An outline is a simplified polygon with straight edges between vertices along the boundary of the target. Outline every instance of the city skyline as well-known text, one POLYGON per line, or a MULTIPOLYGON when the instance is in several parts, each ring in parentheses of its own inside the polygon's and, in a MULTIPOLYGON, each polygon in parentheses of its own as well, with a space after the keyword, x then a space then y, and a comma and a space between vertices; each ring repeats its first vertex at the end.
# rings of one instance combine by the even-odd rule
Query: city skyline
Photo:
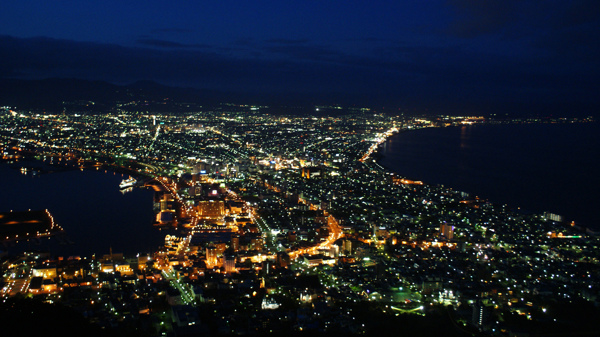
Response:
POLYGON ((600 163, 599 99, 600 1, 436 0, 424 2, 375 1, 237 2, 229 0, 208 2, 31 0, 4 4, 0 13, 0 212, 0 331, 34 337, 54 330, 68 336, 441 336, 600 335, 596 320, 600 313, 600 234, 595 205, 600 179, 594 170, 600 163))
MULTIPOLYGON (((581 131, 597 125, 593 118, 535 118, 495 119, 478 116, 416 117, 378 113, 366 108, 343 108, 343 115, 270 115, 259 106, 226 104, 185 113, 140 113, 136 108, 146 106, 148 101, 116 102, 109 113, 41 112, 0 108, 0 147, 4 170, 17 169, 35 181, 69 181, 98 204, 97 212, 130 213, 117 197, 116 204, 101 203, 102 197, 141 188, 150 189, 155 196, 135 208, 152 208, 156 220, 133 224, 124 214, 99 227, 86 219, 98 216, 59 196, 52 210, 37 212, 2 212, 1 250, 0 324, 34 334, 41 328, 61 326, 69 334, 91 333, 105 335, 131 332, 152 336, 198 334, 390 335, 395 333, 500 336, 521 331, 551 333, 598 331, 591 318, 598 314, 598 233, 555 213, 536 214, 497 204, 460 190, 405 178, 401 172, 393 172, 379 164, 383 144, 402 131, 404 136, 431 130, 459 130, 460 149, 470 128, 535 126, 576 127, 581 131), (49 245, 53 241, 78 249, 70 234, 89 252, 84 255, 63 255, 49 245), (163 243, 150 252, 152 226, 167 229, 163 243), (123 238, 129 252, 127 241, 137 240, 139 251, 127 254, 112 249, 123 238), (68 308, 74 313, 57 317, 34 313, 68 308), (56 317, 40 325, 26 325, 33 317, 56 317), (69 213, 75 214, 76 226, 59 223, 69 213), (68 171, 90 178, 81 184, 68 171), (112 235, 92 234, 100 229, 112 235)), ((22 205, 31 204, 35 188, 17 189, 13 196, 22 205)), ((338 106, 319 106, 318 110, 338 111, 338 106)), ((82 109, 90 102, 73 102, 82 109)), ((75 190, 66 193, 81 198, 75 190)))

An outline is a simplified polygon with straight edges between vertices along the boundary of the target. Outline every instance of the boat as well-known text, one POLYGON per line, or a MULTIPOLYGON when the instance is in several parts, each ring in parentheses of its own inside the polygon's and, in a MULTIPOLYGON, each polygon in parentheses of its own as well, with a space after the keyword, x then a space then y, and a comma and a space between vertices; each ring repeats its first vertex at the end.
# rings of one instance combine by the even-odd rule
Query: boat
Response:
POLYGON ((122 189, 125 189, 131 187, 132 187, 136 184, 137 180, 131 177, 129 179, 123 180, 122 181, 119 186, 121 190, 122 189))
POLYGON ((121 188, 120 191, 122 194, 125 194, 133 191, 133 187, 128 187, 126 188, 121 188))

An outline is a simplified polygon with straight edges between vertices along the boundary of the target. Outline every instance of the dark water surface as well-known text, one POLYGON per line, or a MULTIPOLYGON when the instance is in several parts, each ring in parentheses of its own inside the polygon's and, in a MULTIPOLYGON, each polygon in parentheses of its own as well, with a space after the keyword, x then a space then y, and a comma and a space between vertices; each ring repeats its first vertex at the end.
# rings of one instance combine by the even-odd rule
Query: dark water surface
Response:
POLYGON ((569 124, 481 125, 460 127, 434 128, 403 132, 391 138, 385 143, 381 153, 385 156, 380 163, 403 176, 433 184, 439 184, 476 195, 482 198, 539 213, 546 211, 563 215, 566 221, 573 221, 599 231, 598 210, 600 186, 600 123, 569 124))
POLYGON ((134 189, 131 193, 121 194, 118 185, 124 177, 118 173, 90 170, 74 170, 38 175, 24 175, 18 170, 12 168, 7 164, 0 164, 0 212, 6 212, 11 210, 19 211, 48 209, 54 218, 55 222, 64 228, 69 243, 64 244, 65 240, 45 239, 40 242, 21 243, 16 247, 9 247, 9 251, 22 248, 23 244, 32 249, 49 248, 53 254, 65 256, 90 256, 94 253, 100 255, 109 253, 111 246, 114 253, 122 253, 129 254, 152 252, 163 242, 166 234, 153 227, 153 191, 143 189, 134 189))

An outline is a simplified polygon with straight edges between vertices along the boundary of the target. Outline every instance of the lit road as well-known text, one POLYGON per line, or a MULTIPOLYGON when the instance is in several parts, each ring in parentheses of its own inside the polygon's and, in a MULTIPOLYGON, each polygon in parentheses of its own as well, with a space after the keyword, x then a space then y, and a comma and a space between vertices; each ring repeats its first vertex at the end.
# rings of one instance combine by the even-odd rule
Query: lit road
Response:
POLYGON ((180 292, 182 301, 186 304, 196 304, 194 298, 190 289, 189 290, 189 286, 180 280, 176 278, 175 274, 171 268, 167 269, 166 268, 161 271, 163 275, 170 283, 170 284, 180 292))
POLYGON ((263 237, 265 238, 265 246, 268 253, 271 253, 277 251, 277 246, 276 237, 272 233, 271 229, 267 223, 263 218, 259 217, 255 217, 254 212, 250 212, 249 214, 252 221, 257 224, 261 232, 265 234, 263 237))
POLYGON ((182 255, 186 254, 189 250, 189 245, 191 241, 192 237, 192 233, 190 232, 180 243, 177 248, 176 255, 182 255))
POLYGON ((15 271, 11 275, 9 279, 4 288, 0 289, 0 297, 10 297, 14 296, 19 293, 26 294, 28 290, 33 273, 33 270, 29 268, 20 268, 15 268, 15 271))
MULTIPOLYGON (((327 249, 331 247, 334 242, 344 236, 343 230, 339 227, 339 222, 330 214, 328 218, 329 235, 326 240, 312 247, 294 250, 288 253, 291 259, 295 259, 299 256, 305 254, 317 254, 319 249, 327 249)), ((261 230, 266 229, 270 235, 270 229, 264 220, 262 224, 259 221, 255 221, 261 230)), ((310 209, 314 210, 318 209, 317 205, 313 204, 306 200, 300 199, 299 201, 307 205, 310 209)), ((266 187, 277 193, 281 193, 281 189, 273 185, 265 183, 266 187)), ((273 254, 268 256, 262 256, 262 260, 269 258, 274 258, 273 254)), ((250 179, 256 183, 260 182, 256 179, 252 177, 250 179)))
POLYGON ((376 135, 374 142, 363 156, 358 161, 363 162, 370 157, 371 154, 376 151, 379 145, 386 141, 389 137, 398 132, 397 128, 394 127, 381 134, 376 135))
POLYGON ((328 224, 330 232, 328 238, 323 242, 315 246, 303 249, 296 250, 289 253, 290 258, 293 259, 297 258, 299 255, 308 254, 317 254, 319 249, 326 249, 330 248, 335 241, 343 237, 343 232, 339 226, 338 221, 332 216, 328 216, 328 224))

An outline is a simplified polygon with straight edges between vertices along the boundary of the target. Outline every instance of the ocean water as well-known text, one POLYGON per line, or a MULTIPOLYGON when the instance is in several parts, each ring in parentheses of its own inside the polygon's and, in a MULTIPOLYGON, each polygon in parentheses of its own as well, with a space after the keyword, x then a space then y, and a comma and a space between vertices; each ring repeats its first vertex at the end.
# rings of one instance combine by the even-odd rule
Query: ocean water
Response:
POLYGON ((131 193, 121 194, 118 185, 124 177, 119 173, 91 170, 74 170, 38 175, 23 175, 19 170, 12 168, 7 164, 0 164, 0 212, 49 209, 56 223, 63 228, 68 239, 67 244, 60 244, 56 238, 46 239, 36 242, 21 243, 8 248, 9 252, 22 249, 48 249, 56 256, 87 256, 108 254, 112 246, 113 252, 129 255, 152 252, 164 241, 165 234, 152 226, 153 216, 153 191, 143 189, 134 189, 131 193))
POLYGON ((482 125, 424 129, 404 132, 390 138, 383 146, 381 164, 402 176, 432 184, 439 184, 474 195, 492 202, 507 204, 514 208, 539 213, 546 211, 562 215, 565 221, 571 221, 600 231, 597 209, 600 186, 600 123, 578 123, 574 124, 538 124, 482 125))

